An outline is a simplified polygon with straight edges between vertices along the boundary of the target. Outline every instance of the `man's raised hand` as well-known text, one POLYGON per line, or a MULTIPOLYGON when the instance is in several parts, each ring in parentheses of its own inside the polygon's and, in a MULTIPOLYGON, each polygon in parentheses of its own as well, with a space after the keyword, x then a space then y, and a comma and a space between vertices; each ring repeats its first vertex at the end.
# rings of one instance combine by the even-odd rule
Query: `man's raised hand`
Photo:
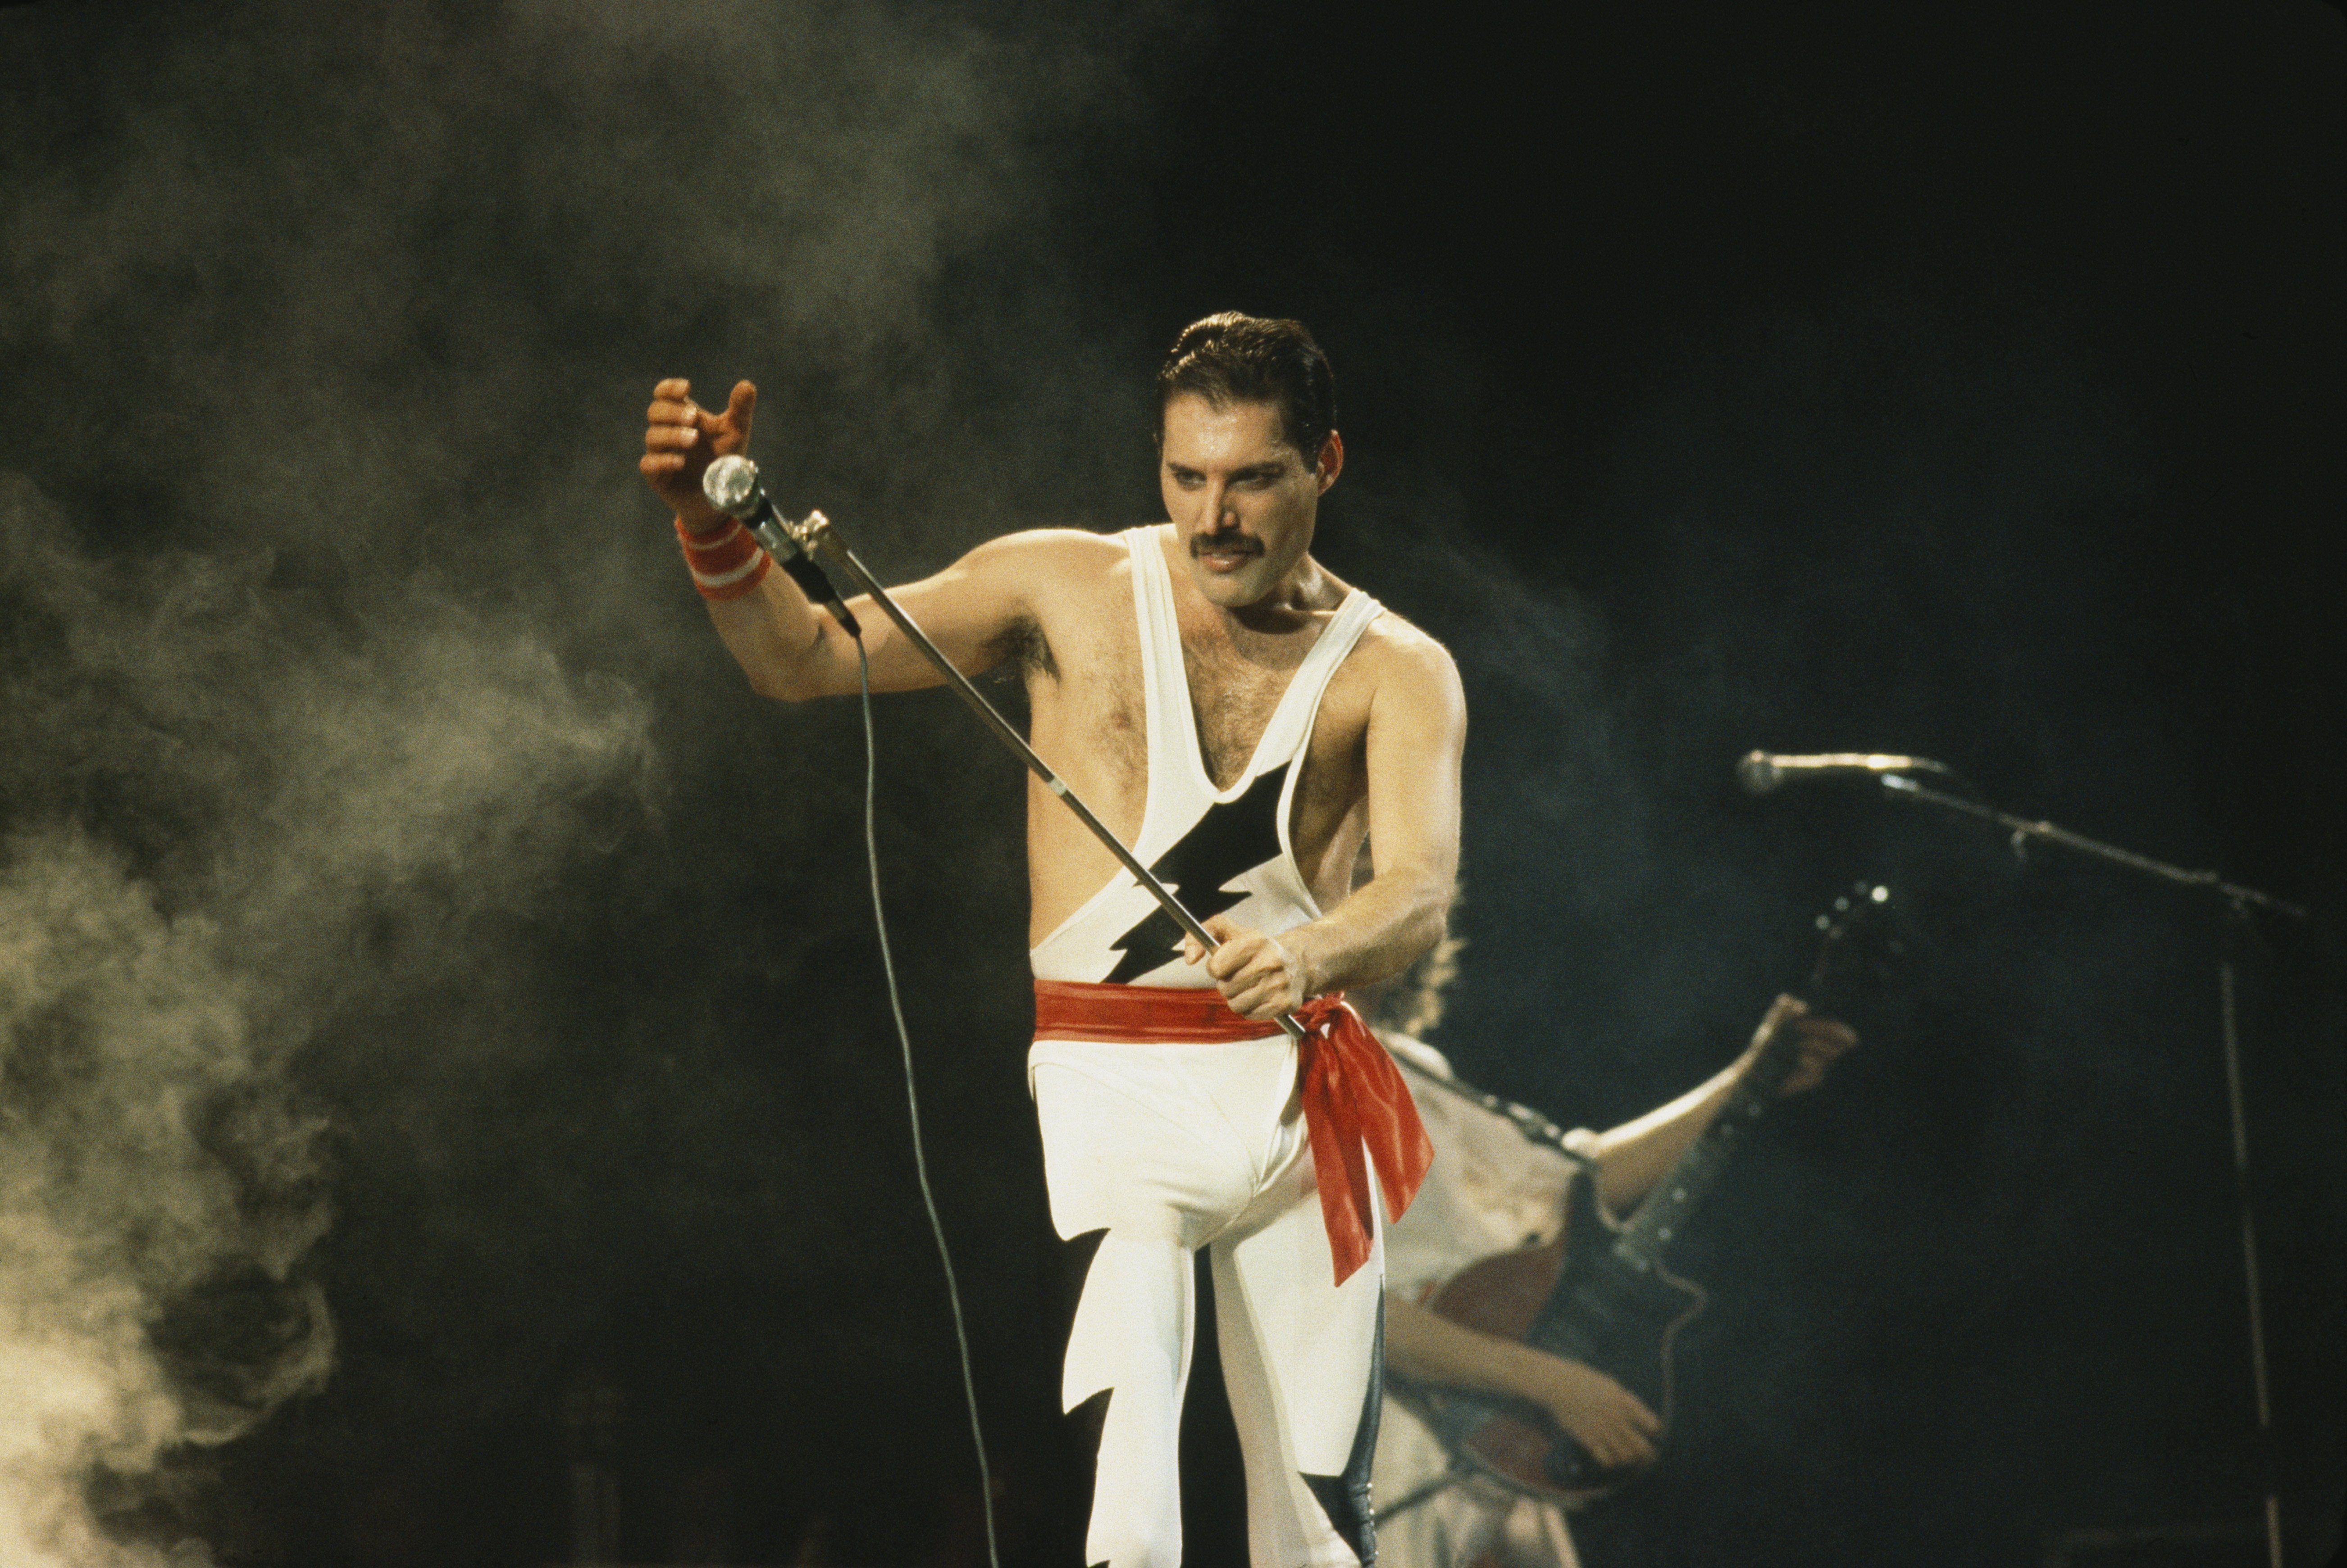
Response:
POLYGON ((1804 1002, 1789 995, 1780 995, 1769 1009, 1756 1032, 1749 1052, 1756 1057, 1780 1030, 1793 1029, 1798 1037, 1798 1053, 1794 1066, 1779 1088, 1779 1094, 1789 1095, 1813 1089, 1820 1083, 1832 1061, 1859 1042, 1855 1030, 1840 1020, 1811 1015, 1804 1002))
POLYGON ((713 458, 746 451, 756 398, 755 385, 744 379, 734 385, 724 411, 714 415, 692 401, 690 381, 678 377, 658 382, 647 415, 645 450, 638 466, 649 485, 694 532, 707 532, 721 526, 722 517, 709 503, 701 489, 702 477, 713 458))

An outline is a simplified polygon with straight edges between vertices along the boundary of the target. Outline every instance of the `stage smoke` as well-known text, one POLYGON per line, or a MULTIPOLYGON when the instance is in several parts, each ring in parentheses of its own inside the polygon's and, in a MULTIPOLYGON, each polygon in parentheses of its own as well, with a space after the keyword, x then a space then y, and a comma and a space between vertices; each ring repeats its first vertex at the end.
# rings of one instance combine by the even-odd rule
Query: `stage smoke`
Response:
MULTIPOLYGON (((630 799, 647 760, 643 705, 622 689, 582 687, 527 635, 409 592, 330 631, 316 603, 271 585, 267 556, 129 558, 83 553, 67 519, 13 476, 0 476, 0 1561, 18 1568, 164 1563, 168 1542, 138 1543, 175 1453, 225 1442, 326 1377, 333 1357, 333 1316, 303 1260, 332 1221, 326 1122, 295 1087, 292 1061, 323 1026, 462 970, 468 935, 485 913, 529 907, 550 868, 599 837, 630 799)), ((174 1565, 206 1560, 199 1542, 169 1549, 174 1565)))

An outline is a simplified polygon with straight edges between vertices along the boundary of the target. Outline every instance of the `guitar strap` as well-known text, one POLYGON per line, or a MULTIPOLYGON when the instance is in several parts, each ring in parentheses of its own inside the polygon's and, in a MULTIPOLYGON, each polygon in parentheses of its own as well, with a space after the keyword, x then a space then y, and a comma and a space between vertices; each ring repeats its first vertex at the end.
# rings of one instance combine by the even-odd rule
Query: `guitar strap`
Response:
POLYGON ((1396 1057, 1410 1081, 1427 1084, 1508 1120, 1527 1141, 1563 1154, 1581 1173, 1594 1170, 1594 1161, 1588 1153, 1569 1144, 1566 1132, 1552 1120, 1532 1109, 1479 1089, 1454 1077, 1447 1078, 1433 1074, 1397 1052, 1396 1057))

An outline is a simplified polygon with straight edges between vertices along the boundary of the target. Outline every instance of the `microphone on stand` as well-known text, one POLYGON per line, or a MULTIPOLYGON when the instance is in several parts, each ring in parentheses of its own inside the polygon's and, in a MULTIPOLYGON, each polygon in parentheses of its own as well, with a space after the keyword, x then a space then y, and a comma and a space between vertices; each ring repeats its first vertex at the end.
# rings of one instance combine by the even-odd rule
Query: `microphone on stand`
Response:
POLYGON ((756 464, 744 457, 728 455, 713 461, 704 474, 702 492, 713 507, 740 521, 812 600, 825 607, 851 636, 860 639, 860 626, 817 561, 793 539, 775 507, 764 491, 756 464))
POLYGON ((1774 754, 1755 750, 1739 760, 1735 769, 1737 781, 1747 793, 1756 795, 1769 794, 1789 783, 1829 777, 1870 776, 1925 773, 1946 775, 1952 772, 1946 764, 1926 758, 1905 755, 1872 753, 1774 754))

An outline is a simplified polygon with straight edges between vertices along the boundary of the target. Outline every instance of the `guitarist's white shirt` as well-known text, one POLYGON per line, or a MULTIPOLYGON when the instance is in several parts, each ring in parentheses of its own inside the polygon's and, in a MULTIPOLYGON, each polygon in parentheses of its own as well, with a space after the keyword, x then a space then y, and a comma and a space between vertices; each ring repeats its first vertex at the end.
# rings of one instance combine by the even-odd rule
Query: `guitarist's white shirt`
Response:
MULTIPOLYGON (((1515 1123, 1450 1088, 1456 1078, 1440 1052, 1408 1035, 1380 1030, 1379 1037, 1402 1068, 1437 1153, 1434 1164, 1408 1213, 1384 1232, 1388 1290, 1420 1301, 1470 1265, 1499 1253, 1553 1240, 1564 1220, 1569 1187, 1580 1169, 1564 1153, 1528 1140, 1515 1123)), ((1490 1559, 1508 1568, 1579 1568, 1563 1510, 1472 1482, 1450 1487, 1378 1523, 1379 1568, 1456 1568, 1490 1559)), ((1374 1465, 1374 1489, 1381 1509, 1450 1472, 1448 1454, 1436 1436, 1389 1392, 1383 1407, 1374 1465)), ((1595 1133, 1577 1128, 1563 1140, 1574 1152, 1594 1158, 1595 1133)))
MULTIPOLYGON (((1470 1265, 1491 1255, 1553 1240, 1563 1223, 1568 1184, 1578 1170, 1573 1161, 1553 1148, 1532 1143, 1510 1121, 1446 1089, 1456 1079, 1446 1059, 1432 1047, 1399 1032, 1379 1031, 1379 1037, 1402 1068, 1438 1155, 1435 1168, 1407 1214, 1387 1231, 1387 1288, 1419 1301, 1470 1265)), ((1566 1134, 1568 1147, 1594 1159, 1596 1134, 1582 1128, 1566 1134)))

